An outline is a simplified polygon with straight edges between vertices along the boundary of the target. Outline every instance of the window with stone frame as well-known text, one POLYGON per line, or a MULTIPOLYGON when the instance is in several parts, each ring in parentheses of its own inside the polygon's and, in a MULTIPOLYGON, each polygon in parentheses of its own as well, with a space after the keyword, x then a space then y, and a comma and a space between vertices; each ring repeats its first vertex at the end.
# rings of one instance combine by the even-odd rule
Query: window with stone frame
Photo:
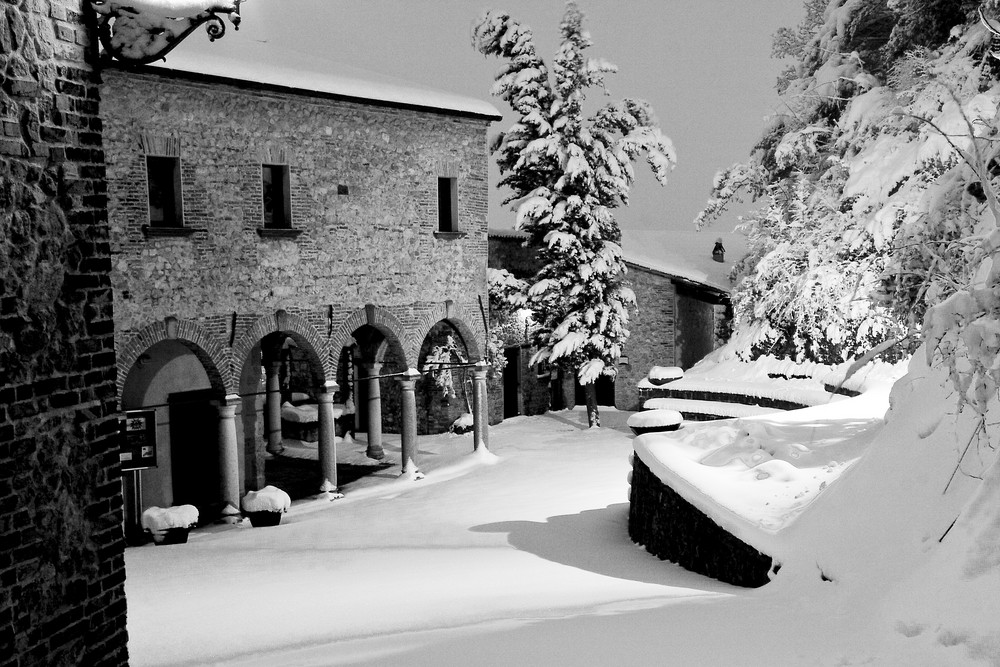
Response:
POLYGON ((146 163, 148 194, 149 222, 151 227, 183 227, 183 213, 180 168, 180 158, 167 156, 146 155, 146 163))
POLYGON ((291 229, 291 205, 289 169, 288 165, 262 164, 261 169, 262 179, 263 223, 264 229, 291 229))
POLYGON ((445 233, 459 233, 458 198, 458 179, 454 177, 438 177, 438 231, 445 233))

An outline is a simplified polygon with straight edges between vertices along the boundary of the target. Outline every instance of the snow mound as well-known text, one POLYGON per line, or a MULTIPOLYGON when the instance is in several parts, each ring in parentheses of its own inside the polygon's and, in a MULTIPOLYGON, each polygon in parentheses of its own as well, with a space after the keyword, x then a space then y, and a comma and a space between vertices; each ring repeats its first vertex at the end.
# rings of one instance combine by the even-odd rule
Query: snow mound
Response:
POLYGON ((193 505, 182 505, 165 508, 154 506, 150 507, 143 512, 141 518, 141 524, 144 529, 156 534, 172 528, 189 528, 197 524, 199 516, 198 509, 193 505))
POLYGON ((673 366, 669 367, 653 366, 649 371, 646 378, 654 385, 661 385, 668 382, 682 378, 684 376, 684 372, 681 368, 673 366))
POLYGON ((681 413, 675 410, 667 409, 653 409, 632 414, 627 421, 627 426, 632 427, 645 428, 675 426, 679 425, 683 420, 681 413))
POLYGON ((285 512, 291 507, 291 500, 288 494, 282 490, 272 485, 268 485, 257 491, 249 491, 242 500, 241 504, 244 511, 251 512, 267 511, 280 512, 285 512))

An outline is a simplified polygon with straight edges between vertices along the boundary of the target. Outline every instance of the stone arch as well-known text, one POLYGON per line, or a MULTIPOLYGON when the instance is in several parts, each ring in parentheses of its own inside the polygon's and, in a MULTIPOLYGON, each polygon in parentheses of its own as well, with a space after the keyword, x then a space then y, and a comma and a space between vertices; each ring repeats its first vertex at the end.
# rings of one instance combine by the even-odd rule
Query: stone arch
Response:
POLYGON ((333 381, 336 375, 335 360, 331 357, 330 349, 316 329, 303 318, 279 309, 274 315, 260 317, 240 338, 233 347, 232 353, 234 368, 240 371, 250 357, 252 349, 263 339, 273 333, 286 333, 301 346, 305 347, 310 352, 310 356, 319 361, 320 366, 314 373, 317 384, 333 381))
POLYGON ((415 351, 414 358, 418 357, 423 341, 437 323, 441 321, 446 321, 456 329, 463 338, 470 356, 470 361, 474 362, 483 358, 483 344, 485 340, 485 332, 482 322, 482 316, 478 311, 464 304, 456 304, 449 300, 444 303, 440 309, 433 310, 425 314, 421 320, 415 333, 415 351))
POLYGON ((234 392, 231 375, 230 360, 226 350, 226 345, 196 323, 168 316, 161 322, 153 323, 126 338, 117 353, 117 371, 116 386, 119 399, 122 395, 129 372, 144 352, 157 343, 168 340, 174 340, 184 345, 197 357, 204 367, 213 388, 221 397, 234 392))
POLYGON ((414 351, 406 343, 408 339, 406 330, 401 321, 386 308, 367 303, 366 306, 351 313, 334 332, 331 338, 330 349, 338 353, 343 347, 349 347, 354 343, 353 336, 354 332, 366 325, 372 326, 384 335, 388 344, 397 346, 403 351, 405 364, 411 365, 415 363, 416 354, 419 350, 419 343, 414 351))

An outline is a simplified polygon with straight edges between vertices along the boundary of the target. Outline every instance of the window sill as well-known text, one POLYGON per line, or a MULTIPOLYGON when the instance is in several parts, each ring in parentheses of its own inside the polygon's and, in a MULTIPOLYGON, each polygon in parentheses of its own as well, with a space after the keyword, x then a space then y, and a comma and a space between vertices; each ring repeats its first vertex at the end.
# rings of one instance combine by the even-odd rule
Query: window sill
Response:
POLYGON ((196 230, 190 227, 176 226, 160 226, 142 225, 142 231, 147 238, 156 237, 186 237, 192 235, 196 230))
POLYGON ((451 232, 439 231, 435 231, 433 234, 435 238, 446 240, 453 240, 463 238, 467 236, 467 232, 457 231, 451 232))
POLYGON ((256 230, 258 235, 262 238, 267 239, 286 239, 295 238, 301 234, 303 230, 290 228, 265 228, 261 227, 256 230))

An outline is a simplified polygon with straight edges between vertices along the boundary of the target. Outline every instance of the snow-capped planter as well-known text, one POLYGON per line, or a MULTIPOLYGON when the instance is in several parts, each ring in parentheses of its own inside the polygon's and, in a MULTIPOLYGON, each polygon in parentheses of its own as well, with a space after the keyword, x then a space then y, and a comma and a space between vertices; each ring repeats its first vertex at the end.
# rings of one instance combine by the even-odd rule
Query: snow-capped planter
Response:
POLYGON ((197 524, 199 516, 198 509, 192 505, 181 505, 172 507, 164 508, 153 506, 145 510, 141 517, 141 524, 144 530, 150 533, 155 544, 162 545, 187 543, 189 529, 197 524))
POLYGON ((241 503, 244 513, 249 519, 252 526, 257 527, 275 526, 280 523, 281 515, 289 509, 291 502, 290 496, 282 490, 274 486, 268 485, 257 491, 249 491, 243 498, 241 503))
POLYGON ((655 409, 635 413, 628 418, 627 424, 636 436, 646 433, 678 430, 683 419, 682 414, 676 410, 666 409, 655 409))
POLYGON ((648 382, 656 386, 660 386, 679 379, 683 377, 684 373, 682 369, 678 367, 670 367, 654 366, 649 371, 647 375, 648 382))
POLYGON ((451 424, 449 431, 454 434, 463 434, 472 431, 474 428, 474 422, 473 415, 468 412, 464 413, 451 424))

